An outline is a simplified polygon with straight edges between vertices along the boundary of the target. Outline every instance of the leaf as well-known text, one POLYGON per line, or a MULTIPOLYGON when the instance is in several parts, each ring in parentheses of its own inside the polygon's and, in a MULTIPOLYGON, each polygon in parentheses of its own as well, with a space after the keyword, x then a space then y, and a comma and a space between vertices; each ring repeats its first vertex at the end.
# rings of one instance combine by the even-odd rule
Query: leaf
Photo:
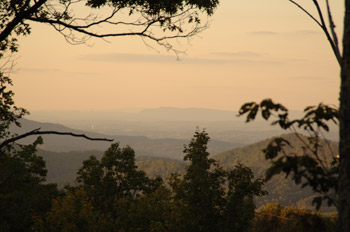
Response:
POLYGON ((267 169, 265 173, 265 177, 267 181, 271 179, 274 176, 281 173, 282 172, 282 168, 281 168, 283 163, 282 159, 284 158, 282 157, 280 158, 276 161, 274 161, 272 165, 267 169))
POLYGON ((265 109, 266 110, 262 110, 262 116, 265 120, 269 120, 267 119, 269 118, 271 114, 269 110, 265 109))
POLYGON ((248 103, 244 103, 246 104, 242 105, 239 111, 239 115, 237 116, 240 116, 246 113, 252 109, 255 105, 258 105, 254 102, 250 102, 248 103))
POLYGON ((254 120, 257 114, 259 107, 258 105, 255 105, 250 111, 248 115, 247 116, 246 122, 250 122, 250 121, 254 120))
POLYGON ((265 155, 265 159, 272 159, 276 157, 282 151, 284 146, 287 145, 291 146, 290 145, 290 143, 285 139, 281 137, 279 137, 274 139, 273 139, 263 151, 265 155))

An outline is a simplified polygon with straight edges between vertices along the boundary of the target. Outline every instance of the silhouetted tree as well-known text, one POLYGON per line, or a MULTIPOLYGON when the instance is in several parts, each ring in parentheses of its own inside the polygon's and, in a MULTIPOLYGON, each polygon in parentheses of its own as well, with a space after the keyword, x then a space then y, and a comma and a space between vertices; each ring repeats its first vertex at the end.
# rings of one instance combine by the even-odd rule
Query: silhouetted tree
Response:
POLYGON ((294 0, 287 0, 294 4, 307 14, 322 29, 326 36, 326 37, 330 44, 333 52, 340 66, 341 72, 340 79, 339 116, 339 171, 337 192, 339 204, 339 231, 346 232, 350 232, 350 171, 350 122, 350 0, 344 0, 345 6, 345 13, 343 29, 343 52, 341 53, 338 44, 338 39, 334 29, 335 28, 328 0, 325 1, 326 5, 326 11, 322 10, 319 4, 318 0, 312 0, 317 12, 317 16, 314 16, 306 10, 294 0), (323 15, 328 15, 328 19, 329 27, 327 25, 323 15))
POLYGON ((339 120, 340 131, 339 152, 339 184, 338 188, 339 206, 339 213, 340 231, 349 232, 350 230, 350 171, 349 173, 350 167, 350 0, 345 0, 345 17, 344 21, 343 44, 343 50, 341 64, 341 76, 340 97, 339 120))
POLYGON ((249 168, 239 164, 234 167, 230 170, 225 170, 219 166, 215 160, 209 157, 207 150, 207 144, 209 140, 208 134, 204 131, 196 131, 189 145, 185 146, 184 153, 185 153, 184 160, 190 161, 182 180, 179 176, 173 175, 169 183, 174 193, 174 217, 178 223, 171 231, 248 231, 254 217, 255 205, 253 197, 267 194, 261 190, 263 183, 262 179, 253 180, 254 176, 252 172, 249 168))
POLYGON ((30 22, 36 22, 49 24, 66 38, 68 42, 75 44, 83 43, 90 37, 96 37, 101 38, 121 36, 139 36, 155 41, 168 49, 174 48, 167 39, 186 37, 191 37, 206 28, 206 23, 202 21, 204 15, 211 15, 218 4, 218 0, 204 0, 200 1, 194 0, 116 0, 14 0, 4 0, 0 2, 0 51, 4 52, 8 50, 17 51, 18 47, 17 38, 20 35, 28 35, 31 31, 30 22), (82 15, 85 6, 89 12, 87 15, 82 15))
POLYGON ((338 186, 339 157, 332 150, 327 140, 322 145, 321 140, 323 134, 322 130, 326 131, 330 130, 327 124, 330 120, 337 124, 338 120, 338 110, 334 108, 321 104, 316 107, 308 107, 304 110, 305 114, 301 119, 289 119, 289 110, 282 105, 274 103, 271 99, 265 99, 259 104, 253 102, 247 103, 240 108, 239 115, 247 114, 247 122, 254 120, 260 110, 263 118, 267 120, 273 117, 277 120, 272 122, 272 125, 278 125, 282 129, 292 131, 302 144, 302 152, 299 153, 294 150, 292 144, 281 136, 274 138, 263 151, 266 159, 271 160, 271 165, 266 172, 266 177, 269 181, 276 174, 284 173, 286 177, 290 176, 296 184, 300 184, 304 187, 309 186, 316 192, 321 194, 312 200, 318 210, 325 199, 329 206, 333 205, 339 208, 339 201, 337 196, 338 186), (311 136, 305 139, 297 133, 298 128, 311 136))
POLYGON ((267 192, 261 189, 264 182, 262 179, 257 179, 253 181, 254 177, 254 174, 251 169, 239 163, 233 167, 235 168, 228 171, 227 176, 228 187, 225 206, 223 210, 223 221, 221 224, 222 228, 221 231, 228 232, 241 232, 250 231, 253 221, 255 214, 255 207, 254 196, 263 196, 267 194, 267 192))
POLYGON ((184 153, 185 153, 184 160, 192 163, 186 168, 186 172, 183 178, 183 188, 185 201, 189 209, 189 213, 191 217, 186 220, 193 225, 187 229, 194 231, 213 231, 217 227, 220 216, 220 210, 224 204, 224 199, 223 199, 225 192, 223 186, 226 174, 222 168, 217 167, 213 170, 209 170, 217 164, 214 159, 209 158, 209 154, 207 151, 207 146, 209 139, 208 133, 204 132, 196 131, 191 141, 188 146, 185 146, 184 153))
POLYGON ((38 216, 34 217, 34 223, 33 230, 39 232, 59 232, 66 231, 75 232, 84 231, 88 232, 107 231, 112 227, 109 225, 107 220, 104 218, 104 214, 94 210, 94 208, 90 198, 88 196, 84 190, 83 186, 76 188, 69 188, 65 189, 65 194, 64 198, 57 198, 52 200, 52 206, 49 212, 43 216, 38 216))
POLYGON ((51 207, 51 199, 58 194, 57 189, 55 184, 44 184, 47 171, 45 167, 45 162, 41 157, 36 155, 36 146, 42 142, 40 136, 32 145, 22 146, 20 151, 13 151, 0 156, 0 231, 31 231, 34 216, 43 216, 51 207))
POLYGON ((207 144, 209 137, 205 131, 196 131, 194 136, 189 145, 184 148, 185 158, 190 162, 184 176, 174 174, 166 186, 160 178, 152 179, 146 177, 144 172, 137 170, 134 158, 134 152, 130 147, 120 148, 118 144, 113 144, 105 153, 101 160, 91 157, 83 163, 83 167, 79 170, 77 179, 80 183, 79 187, 66 188, 66 196, 54 199, 52 208, 47 214, 36 217, 34 227, 36 231, 142 231, 148 232, 155 231, 221 231, 226 232, 230 231, 245 232, 251 228, 255 210, 254 196, 260 196, 266 194, 261 188, 264 182, 262 179, 255 179, 252 171, 248 167, 238 164, 229 170, 224 170, 212 159, 208 157, 207 144))
POLYGON ((144 171, 137 170, 137 166, 135 164, 135 152, 131 147, 120 148, 118 143, 114 143, 104 154, 100 162, 93 156, 83 162, 83 167, 79 169, 78 174, 77 181, 84 186, 85 191, 92 201, 94 208, 102 211, 112 220, 112 224, 118 225, 117 221, 125 219, 120 214, 119 206, 125 204, 124 211, 131 205, 133 201, 143 194, 154 192, 162 182, 160 178, 152 179, 147 177, 144 171))

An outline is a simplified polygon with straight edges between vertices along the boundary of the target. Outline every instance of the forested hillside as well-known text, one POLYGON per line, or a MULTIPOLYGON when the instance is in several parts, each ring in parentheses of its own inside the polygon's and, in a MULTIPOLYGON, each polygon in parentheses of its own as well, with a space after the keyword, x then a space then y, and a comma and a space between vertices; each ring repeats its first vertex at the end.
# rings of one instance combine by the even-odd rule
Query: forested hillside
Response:
MULTIPOLYGON (((40 150, 39 154, 43 156, 46 161, 48 171, 47 182, 55 182, 61 187, 68 183, 74 185, 77 171, 81 167, 83 160, 88 159, 91 154, 101 159, 103 152, 94 150, 81 152, 73 152, 59 153, 40 150)), ((287 179, 281 174, 265 184, 264 189, 268 190, 268 195, 260 198, 256 201, 258 206, 264 205, 267 202, 277 202, 283 205, 291 205, 302 208, 314 209, 311 205, 312 198, 315 194, 309 188, 302 189, 291 181, 287 179)), ((263 177, 266 170, 269 166, 269 162, 265 160, 262 150, 266 148, 271 139, 267 139, 261 142, 238 148, 236 148, 217 154, 212 154, 211 157, 218 161, 221 166, 228 169, 239 163, 241 163, 251 168, 257 177, 263 177)), ((176 173, 183 174, 187 164, 183 161, 159 157, 139 155, 136 150, 136 163, 139 169, 145 171, 149 177, 161 176, 164 179, 169 178, 172 173, 176 173)), ((282 136, 290 142, 297 153, 302 150, 302 143, 292 134, 287 134, 282 136)), ((329 145, 322 141, 324 148, 323 153, 326 155, 329 146, 336 153, 336 142, 329 142, 329 145)), ((183 150, 183 145, 177 145, 179 150, 183 150)), ((302 139, 308 139, 303 136, 302 139)), ((164 149, 164 153, 168 152, 164 149)))
MULTIPOLYGON (((293 205, 299 207, 313 209, 310 206, 314 193, 309 188, 302 189, 291 181, 287 179, 281 174, 266 182, 265 188, 268 190, 269 194, 261 199, 261 203, 272 202, 277 202, 283 205, 293 205)), ((262 150, 266 148, 272 138, 254 144, 234 149, 212 156, 219 161, 220 164, 226 168, 230 167, 236 163, 239 162, 251 168, 258 177, 263 176, 269 165, 269 161, 266 160, 262 150)), ((301 154, 303 149, 304 144, 293 134, 286 134, 281 136, 289 141, 292 147, 286 148, 286 151, 292 151, 296 154, 301 154)), ((337 143, 329 141, 322 140, 321 143, 322 146, 319 151, 321 156, 330 157, 332 153, 337 155, 337 143)), ((303 140, 307 141, 307 137, 300 135, 303 140)))
MULTIPOLYGON (((60 153, 56 152, 50 152, 42 150, 38 150, 38 154, 43 157, 46 162, 46 166, 48 170, 47 178, 47 182, 52 183, 57 183, 59 188, 63 188, 67 184, 74 185, 76 184, 75 180, 77 176, 77 171, 82 165, 83 161, 88 159, 92 155, 100 159, 104 152, 95 150, 87 151, 65 152, 60 153)), ((185 162, 177 160, 157 157, 144 156, 140 156, 136 155, 136 163, 139 169, 144 171, 151 177, 160 176, 164 178, 168 178, 173 173, 183 173, 186 166, 185 162)))

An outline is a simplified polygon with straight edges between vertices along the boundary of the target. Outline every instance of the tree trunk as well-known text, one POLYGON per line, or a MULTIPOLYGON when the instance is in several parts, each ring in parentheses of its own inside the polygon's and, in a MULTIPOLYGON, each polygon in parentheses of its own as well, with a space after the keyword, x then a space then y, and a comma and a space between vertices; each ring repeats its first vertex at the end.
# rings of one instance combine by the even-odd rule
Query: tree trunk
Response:
POLYGON ((344 232, 350 232, 350 0, 345 0, 345 13, 344 24, 343 47, 343 55, 341 65, 341 76, 340 99, 340 134, 339 153, 340 157, 339 174, 339 186, 338 190, 339 204, 339 231, 344 232))

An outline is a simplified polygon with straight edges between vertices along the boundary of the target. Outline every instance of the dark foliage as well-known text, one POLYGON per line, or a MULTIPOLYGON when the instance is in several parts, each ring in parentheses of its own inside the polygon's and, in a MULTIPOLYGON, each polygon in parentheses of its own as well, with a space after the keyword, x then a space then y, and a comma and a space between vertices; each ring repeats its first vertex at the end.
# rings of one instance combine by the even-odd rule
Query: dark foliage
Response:
POLYGON ((300 119, 290 120, 288 116, 288 109, 282 105, 274 103, 271 99, 267 99, 258 104, 253 102, 242 105, 238 115, 243 115, 247 113, 247 122, 254 120, 260 110, 263 118, 267 120, 273 115, 276 119, 271 125, 279 125, 283 130, 292 130, 303 144, 302 150, 299 154, 292 150, 287 151, 287 148, 292 148, 292 143, 281 137, 274 138, 267 147, 263 150, 266 159, 271 160, 271 165, 266 173, 267 180, 280 173, 284 173, 286 177, 291 176, 293 180, 296 184, 301 184, 302 187, 309 186, 316 192, 322 194, 314 198, 313 202, 318 210, 321 205, 323 200, 326 200, 329 206, 332 205, 338 206, 336 195, 338 186, 338 159, 337 155, 332 153, 332 150, 329 144, 323 145, 319 142, 322 137, 322 130, 328 131, 327 121, 331 121, 337 124, 339 116, 338 110, 322 103, 317 106, 306 107, 304 111, 304 116, 300 119), (297 129, 300 129, 310 135, 306 141, 299 135, 297 129), (329 156, 323 156, 321 150, 328 150, 329 156))
POLYGON ((42 142, 41 138, 39 137, 34 144, 24 146, 18 151, 13 151, 0 156, 0 231, 31 231, 34 216, 43 216, 51 207, 51 199, 57 196, 58 192, 55 184, 43 184, 47 171, 45 168, 45 163, 41 157, 36 155, 36 146, 42 142))

